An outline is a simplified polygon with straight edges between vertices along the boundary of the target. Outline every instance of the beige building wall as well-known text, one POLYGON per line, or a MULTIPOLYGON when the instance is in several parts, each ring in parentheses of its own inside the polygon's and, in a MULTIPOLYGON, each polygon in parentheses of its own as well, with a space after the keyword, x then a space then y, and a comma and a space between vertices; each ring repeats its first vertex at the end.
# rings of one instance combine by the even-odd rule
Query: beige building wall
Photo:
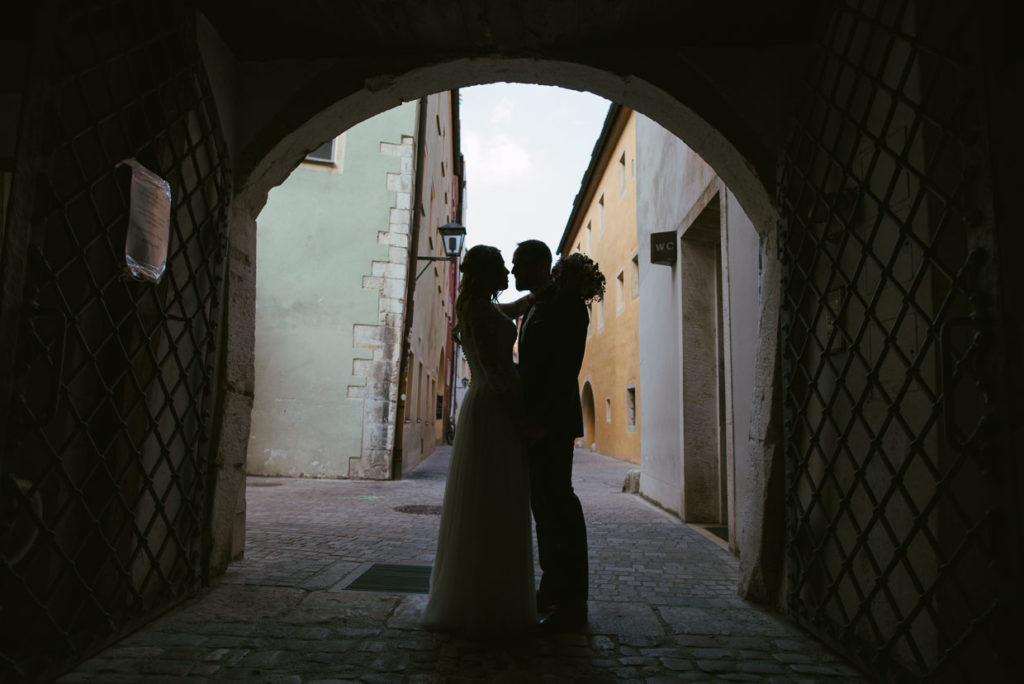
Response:
POLYGON ((606 455, 639 464, 641 459, 640 385, 638 367, 638 273, 636 208, 635 114, 627 108, 613 106, 600 141, 576 201, 581 203, 571 217, 561 244, 561 255, 582 252, 595 260, 606 277, 606 292, 603 300, 591 302, 587 347, 579 379, 584 412, 584 436, 577 444, 606 455))
MULTIPOLYGON (((453 311, 452 303, 447 300, 454 266, 448 261, 418 261, 413 264, 411 277, 416 278, 412 304, 412 318, 406 343, 407 355, 403 367, 396 446, 402 450, 395 457, 400 460, 400 473, 406 473, 432 454, 435 447, 443 441, 445 419, 448 409, 444 399, 446 383, 450 381, 450 329, 453 311)), ((453 119, 453 99, 458 93, 444 92, 426 97, 425 125, 420 192, 413 207, 414 219, 420 221, 414 255, 442 257, 444 253, 437 229, 450 221, 457 220, 460 180, 454 173, 457 123, 453 119)))

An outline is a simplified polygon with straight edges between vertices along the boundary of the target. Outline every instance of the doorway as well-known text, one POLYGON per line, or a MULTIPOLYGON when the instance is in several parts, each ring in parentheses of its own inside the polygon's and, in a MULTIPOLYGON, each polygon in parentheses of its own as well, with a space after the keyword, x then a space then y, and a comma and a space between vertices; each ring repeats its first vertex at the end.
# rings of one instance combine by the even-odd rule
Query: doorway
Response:
POLYGON ((681 506, 682 518, 688 522, 722 524, 728 520, 727 459, 725 434, 726 418, 725 414, 724 359, 722 317, 721 220, 720 195, 716 193, 688 227, 684 228, 680 241, 680 265, 682 296, 682 414, 683 436, 682 462, 683 486, 681 506))
POLYGON ((581 395, 581 401, 583 414, 584 426, 583 447, 588 449, 595 450, 597 441, 596 436, 595 404, 593 390, 590 382, 585 380, 581 395))

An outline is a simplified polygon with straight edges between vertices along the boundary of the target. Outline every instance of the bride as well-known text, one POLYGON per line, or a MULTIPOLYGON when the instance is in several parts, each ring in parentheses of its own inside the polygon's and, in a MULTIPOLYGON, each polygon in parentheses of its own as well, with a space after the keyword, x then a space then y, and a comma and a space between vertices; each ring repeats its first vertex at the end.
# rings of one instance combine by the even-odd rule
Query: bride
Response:
POLYGON ((429 598, 421 620, 423 627, 475 636, 521 632, 536 623, 528 468, 523 444, 517 428, 522 410, 522 394, 511 351, 517 335, 515 323, 506 314, 519 315, 527 298, 506 306, 495 303, 496 294, 508 286, 508 274, 499 249, 479 244, 467 251, 461 266, 462 279, 456 304, 457 321, 454 334, 463 347, 471 369, 471 384, 460 408, 444 498, 429 598))

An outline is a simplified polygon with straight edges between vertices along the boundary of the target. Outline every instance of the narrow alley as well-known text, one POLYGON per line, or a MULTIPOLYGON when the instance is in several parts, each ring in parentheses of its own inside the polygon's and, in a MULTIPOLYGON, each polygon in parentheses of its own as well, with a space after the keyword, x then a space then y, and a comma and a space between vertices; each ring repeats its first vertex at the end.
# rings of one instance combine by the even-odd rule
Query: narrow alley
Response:
POLYGON ((735 592, 737 561, 731 554, 673 516, 620 489, 630 464, 578 450, 573 478, 587 518, 591 568, 590 626, 586 633, 493 642, 475 642, 421 630, 415 624, 427 597, 423 594, 358 591, 348 588, 373 563, 426 566, 432 562, 449 452, 445 446, 401 482, 249 478, 247 492, 247 543, 245 557, 203 593, 102 652, 59 680, 65 682, 146 682, 190 680, 302 682, 367 681, 663 681, 694 680, 761 681, 861 681, 860 675, 791 623, 740 599, 735 592))

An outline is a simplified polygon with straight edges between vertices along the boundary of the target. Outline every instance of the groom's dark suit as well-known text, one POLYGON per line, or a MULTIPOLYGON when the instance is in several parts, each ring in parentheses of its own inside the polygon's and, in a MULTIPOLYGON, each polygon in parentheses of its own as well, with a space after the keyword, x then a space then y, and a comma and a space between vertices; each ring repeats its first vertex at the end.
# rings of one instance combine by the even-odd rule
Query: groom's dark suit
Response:
POLYGON ((572 488, 571 475, 574 439, 583 435, 582 413, 578 387, 578 376, 583 360, 589 318, 585 304, 579 297, 564 293, 553 283, 535 294, 535 302, 525 315, 519 336, 519 365, 527 417, 544 431, 543 437, 529 447, 531 503, 536 525, 540 565, 543 573, 538 594, 548 602, 560 604, 564 610, 585 612, 588 593, 588 578, 586 532, 581 506, 572 488))

